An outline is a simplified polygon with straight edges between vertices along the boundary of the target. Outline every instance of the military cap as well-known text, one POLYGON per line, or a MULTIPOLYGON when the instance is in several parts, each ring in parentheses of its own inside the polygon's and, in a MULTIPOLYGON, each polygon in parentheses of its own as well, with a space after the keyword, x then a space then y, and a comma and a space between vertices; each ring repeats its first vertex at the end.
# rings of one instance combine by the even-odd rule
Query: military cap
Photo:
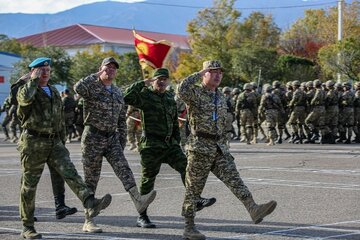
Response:
POLYGON ((344 82, 343 85, 343 87, 346 87, 351 88, 351 83, 349 82, 344 82))
POLYGON ((314 86, 317 87, 321 86, 322 84, 322 82, 318 79, 317 79, 313 81, 314 86))
POLYGON ((313 81, 309 81, 306 83, 306 87, 313 87, 314 86, 313 81))
POLYGON ((111 63, 114 63, 117 69, 119 68, 119 64, 118 63, 115 59, 116 58, 110 57, 106 57, 108 58, 103 59, 101 66, 103 66, 107 65, 111 63))
POLYGON ((329 80, 325 83, 326 87, 333 87, 335 85, 334 81, 330 80, 329 80))
POLYGON ((239 94, 240 93, 240 89, 238 88, 233 88, 232 93, 235 94, 239 94))
POLYGON ((257 88, 258 87, 256 82, 250 82, 250 83, 253 88, 257 88))
POLYGON ((231 92, 231 91, 230 87, 225 86, 222 90, 223 93, 230 92, 231 92))
POLYGON ((292 82, 292 86, 301 86, 301 84, 299 80, 295 80, 292 82))
POLYGON ((253 88, 251 84, 250 83, 246 83, 245 85, 244 83, 243 89, 246 90, 252 90, 253 88))
POLYGON ((222 65, 220 61, 218 60, 211 60, 209 61, 204 61, 203 64, 203 69, 221 69, 223 72, 224 68, 223 70, 222 65))
POLYGON ((342 84, 338 82, 336 83, 335 84, 336 89, 337 88, 341 88, 342 86, 342 84))
POLYGON ((153 78, 155 78, 164 77, 169 78, 169 70, 166 68, 157 68, 153 73, 153 78))
POLYGON ((34 60, 34 61, 30 63, 28 67, 31 69, 32 68, 36 68, 44 66, 50 66, 51 64, 51 59, 46 57, 41 57, 34 60))
POLYGON ((277 88, 281 86, 281 83, 278 81, 276 80, 272 83, 272 87, 277 88))
POLYGON ((265 84, 263 87, 264 92, 269 92, 274 88, 269 84, 265 84))

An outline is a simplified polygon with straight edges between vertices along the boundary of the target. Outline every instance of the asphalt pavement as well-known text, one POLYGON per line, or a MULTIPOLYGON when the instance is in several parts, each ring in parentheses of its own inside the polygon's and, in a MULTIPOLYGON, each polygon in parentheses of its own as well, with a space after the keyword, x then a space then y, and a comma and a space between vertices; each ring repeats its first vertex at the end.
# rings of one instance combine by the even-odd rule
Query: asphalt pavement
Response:
MULTIPOLYGON (((264 143, 248 145, 234 140, 231 144, 231 150, 241 176, 259 204, 273 199, 277 201, 278 205, 274 212, 260 224, 254 225, 241 202, 235 197, 225 185, 210 173, 202 197, 217 197, 217 203, 198 212, 195 221, 199 230, 212 240, 229 239, 283 240, 288 239, 333 239, 360 240, 360 144, 312 145, 299 145, 286 143, 269 147, 264 143)), ((66 191, 66 205, 78 208, 79 212, 62 220, 56 220, 49 172, 46 167, 37 189, 35 214, 39 221, 35 223, 36 230, 42 234, 44 239, 69 239, 156 240, 181 240, 184 224, 181 212, 184 190, 179 174, 167 165, 163 165, 156 181, 157 197, 148 210, 149 217, 158 227, 154 229, 143 229, 136 227, 137 213, 121 182, 115 175, 109 164, 104 159, 101 177, 97 191, 99 197, 106 193, 111 193, 113 197, 111 205, 96 218, 96 222, 105 232, 98 234, 90 234, 81 232, 84 221, 84 215, 81 203, 67 186, 66 191)), ((0 136, 0 239, 19 239, 22 226, 19 217, 18 208, 21 171, 19 156, 14 143, 2 142, 4 136, 0 136)), ((79 141, 67 144, 73 161, 79 173, 83 176, 79 141)), ((138 183, 140 174, 140 157, 138 153, 126 150, 125 153, 138 183)))

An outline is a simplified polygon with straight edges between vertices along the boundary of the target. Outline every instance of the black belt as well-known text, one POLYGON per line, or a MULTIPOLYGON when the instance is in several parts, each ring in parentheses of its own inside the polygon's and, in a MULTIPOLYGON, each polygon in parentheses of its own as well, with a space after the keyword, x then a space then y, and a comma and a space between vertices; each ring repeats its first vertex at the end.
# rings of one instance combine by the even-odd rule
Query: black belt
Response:
POLYGON ((30 135, 37 137, 52 139, 59 137, 59 133, 47 133, 39 132, 35 130, 29 129, 25 129, 25 132, 30 135))
POLYGON ((195 136, 208 139, 216 140, 216 141, 220 140, 220 136, 218 135, 207 133, 204 132, 194 131, 193 134, 195 136))
POLYGON ((171 138, 171 136, 170 135, 166 136, 159 135, 151 133, 152 134, 146 133, 144 133, 144 136, 147 138, 151 138, 149 139, 153 138, 154 140, 154 138, 162 141, 169 142, 171 138))
POLYGON ((104 137, 110 137, 114 135, 115 131, 111 131, 111 132, 101 130, 91 125, 86 125, 89 127, 89 131, 92 133, 100 135, 104 137))

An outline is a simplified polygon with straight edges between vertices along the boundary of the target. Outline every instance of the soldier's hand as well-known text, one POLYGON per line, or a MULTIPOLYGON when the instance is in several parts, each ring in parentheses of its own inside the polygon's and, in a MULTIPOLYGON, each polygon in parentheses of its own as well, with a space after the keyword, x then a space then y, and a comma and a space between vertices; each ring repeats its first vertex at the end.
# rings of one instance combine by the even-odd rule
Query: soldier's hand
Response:
POLYGON ((155 81, 157 79, 151 78, 147 78, 149 79, 144 79, 144 82, 146 86, 147 86, 151 85, 149 84, 155 81))
POLYGON ((41 68, 35 68, 31 70, 31 79, 35 79, 40 78, 42 72, 41 68))
POLYGON ((27 80, 31 79, 31 74, 33 73, 29 72, 27 73, 21 77, 20 76, 20 80, 29 81, 27 80))
POLYGON ((96 77, 100 77, 100 76, 104 71, 105 73, 106 68, 103 67, 105 66, 101 67, 97 73, 94 73, 98 76, 96 77))
POLYGON ((210 69, 204 69, 199 72, 199 73, 202 78, 206 73, 210 71, 210 69))

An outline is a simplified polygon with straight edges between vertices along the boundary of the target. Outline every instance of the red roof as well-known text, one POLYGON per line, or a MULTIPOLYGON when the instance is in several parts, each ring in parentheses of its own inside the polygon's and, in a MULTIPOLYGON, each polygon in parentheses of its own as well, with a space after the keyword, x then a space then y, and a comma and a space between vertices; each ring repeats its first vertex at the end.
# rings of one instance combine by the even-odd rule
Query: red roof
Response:
MULTIPOLYGON (((132 30, 128 29, 109 27, 99 26, 84 24, 78 24, 49 31, 20 38, 17 39, 18 41, 30 44, 36 47, 42 47, 48 45, 63 47, 78 46, 105 43, 111 43, 127 45, 134 45, 134 36, 132 30)), ((161 33, 142 31, 135 30, 139 34, 156 41, 163 40, 167 40, 174 43, 174 46, 183 49, 190 49, 187 36, 181 35, 161 33)))

